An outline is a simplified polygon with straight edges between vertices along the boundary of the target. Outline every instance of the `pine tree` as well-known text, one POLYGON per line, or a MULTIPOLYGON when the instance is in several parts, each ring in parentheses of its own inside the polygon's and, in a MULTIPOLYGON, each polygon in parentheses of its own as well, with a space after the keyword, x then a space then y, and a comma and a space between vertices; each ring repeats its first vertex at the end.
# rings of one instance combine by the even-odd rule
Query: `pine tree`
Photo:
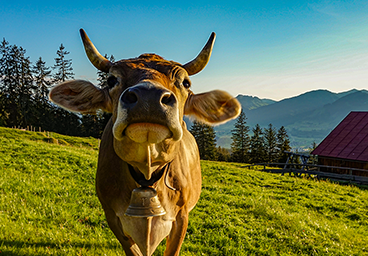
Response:
POLYGON ((318 145, 317 144, 314 140, 309 148, 309 153, 310 157, 308 161, 309 164, 317 164, 318 162, 318 157, 316 155, 312 155, 310 154, 313 150, 317 148, 318 145))
POLYGON ((230 150, 219 146, 217 149, 217 161, 220 161, 229 162, 231 158, 230 150))
POLYGON ((192 127, 191 125, 190 131, 196 140, 199 150, 200 154, 200 158, 204 160, 217 160, 216 151, 216 135, 213 127, 196 121, 194 121, 192 127))
POLYGON ((0 99, 0 125, 2 126, 6 126, 8 121, 9 114, 7 111, 8 91, 7 85, 9 82, 9 57, 10 59, 9 52, 9 47, 10 49, 9 43, 4 38, 0 45, 0 99))
MULTIPOLYGON (((111 113, 108 113, 100 111, 100 112, 96 114, 99 116, 98 121, 98 126, 100 130, 99 135, 101 136, 105 127, 110 119, 112 115, 111 113)), ((97 81, 98 79, 99 83, 100 88, 107 86, 107 80, 109 76, 108 74, 101 71, 98 71, 97 75, 98 75, 97 81)), ((111 62, 115 62, 115 59, 113 55, 111 55, 109 59, 111 62)), ((108 56, 106 54, 105 56, 108 60, 108 56)))
POLYGON ((0 63, 1 81, 0 85, 1 97, 1 102, 2 106, 1 111, 2 123, 7 126, 17 126, 19 125, 24 127, 32 123, 33 95, 34 86, 33 85, 33 79, 30 67, 31 63, 28 57, 25 56, 26 51, 21 47, 14 45, 10 45, 4 39, 0 47, 1 57, 0 63))
MULTIPOLYGON (((107 87, 107 80, 109 76, 109 74, 99 70, 97 72, 97 79, 99 82, 98 86, 101 88, 105 87, 106 85, 107 87)), ((115 59, 113 55, 111 55, 110 58, 109 58, 111 62, 115 62, 115 59)), ((105 54, 104 58, 108 59, 108 56, 109 55, 105 54)))
POLYGON ((80 125, 82 136, 87 137, 87 136, 91 136, 96 138, 100 138, 100 130, 98 124, 99 119, 97 115, 87 114, 86 115, 82 115, 81 120, 81 125, 80 125))
POLYGON ((73 113, 67 111, 62 108, 58 107, 59 106, 52 105, 52 113, 50 119, 51 131, 67 135, 76 136, 82 136, 80 129, 80 125, 81 121, 79 116, 73 113))
POLYGON ((110 118, 111 114, 110 113, 106 113, 101 110, 97 110, 95 114, 90 114, 82 115, 81 119, 81 123, 80 127, 81 131, 81 135, 87 137, 91 136, 95 138, 101 138, 103 132, 106 125, 106 124, 110 118))
POLYGON ((25 57, 26 50, 21 47, 19 49, 21 69, 20 91, 19 96, 20 94, 20 103, 22 114, 22 123, 24 127, 28 126, 33 124, 34 120, 34 116, 32 114, 34 107, 34 93, 35 87, 33 82, 33 78, 31 68, 31 63, 29 57, 25 57))
POLYGON ((252 130, 253 132, 253 136, 251 136, 250 143, 250 163, 261 163, 265 161, 265 155, 264 142, 263 133, 261 128, 258 123, 252 130))
POLYGON ((268 128, 264 128, 264 133, 263 131, 264 137, 264 146, 266 154, 266 162, 270 163, 274 163, 277 159, 277 144, 276 129, 271 125, 273 124, 269 124, 268 128))
POLYGON ((48 92, 51 85, 51 72, 49 67, 46 67, 46 62, 43 61, 41 56, 35 64, 32 69, 33 74, 34 82, 36 86, 35 93, 35 98, 39 101, 44 102, 42 103, 48 102, 48 92))
POLYGON ((51 72, 49 67, 46 67, 46 62, 43 61, 41 56, 32 68, 34 82, 35 86, 35 93, 34 97, 35 103, 34 113, 36 122, 32 125, 40 127, 44 129, 49 130, 51 129, 50 122, 50 117, 52 108, 48 99, 48 92, 51 85, 51 72))
MULTIPOLYGON (((53 110, 54 114, 54 131, 57 132, 68 135, 77 136, 81 135, 80 126, 81 121, 79 116, 75 114, 65 110, 59 107, 55 106, 53 110)), ((63 82, 70 79, 74 79, 74 75, 72 65, 72 59, 66 59, 69 52, 65 50, 65 48, 62 43, 57 51, 57 56, 59 56, 55 58, 55 64, 52 68, 56 71, 52 76, 52 81, 54 84, 63 82)))
POLYGON ((62 43, 57 51, 57 56, 59 56, 55 58, 55 64, 52 69, 56 70, 56 72, 53 76, 53 81, 54 83, 58 83, 63 82, 69 79, 73 79, 74 75, 72 65, 72 60, 70 59, 66 59, 66 58, 69 53, 69 52, 65 50, 65 48, 62 43))
POLYGON ((249 158, 249 155, 250 139, 248 134, 249 130, 249 126, 246 125, 246 117, 243 111, 241 111, 241 112, 235 123, 235 128, 231 131, 232 133, 231 140, 232 138, 231 148, 232 152, 231 157, 232 161, 236 162, 240 162, 243 163, 248 162, 249 158))
POLYGON ((288 156, 288 154, 284 152, 287 151, 287 152, 291 151, 290 141, 288 137, 287 132, 284 126, 281 126, 277 133, 277 139, 278 157, 278 162, 281 163, 286 163, 288 156))
POLYGON ((3 90, 4 79, 5 79, 9 76, 6 72, 8 64, 9 56, 9 51, 10 45, 9 47, 9 42, 6 41, 4 37, 3 40, 0 45, 0 80, 1 90, 3 90))

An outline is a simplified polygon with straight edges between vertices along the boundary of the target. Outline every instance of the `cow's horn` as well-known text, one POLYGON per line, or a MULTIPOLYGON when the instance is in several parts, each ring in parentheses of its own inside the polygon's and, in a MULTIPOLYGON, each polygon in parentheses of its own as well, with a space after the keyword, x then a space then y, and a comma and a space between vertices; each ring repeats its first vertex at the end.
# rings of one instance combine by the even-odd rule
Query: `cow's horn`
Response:
POLYGON ((199 72, 204 69, 204 68, 207 64, 210 58, 215 39, 216 35, 213 31, 211 35, 211 36, 202 50, 195 59, 189 62, 184 65, 183 66, 190 76, 198 73, 199 72))
POLYGON ((86 53, 89 59, 94 66, 99 70, 108 73, 110 68, 113 64, 112 62, 111 62, 101 55, 92 43, 87 35, 83 29, 79 29, 86 53))

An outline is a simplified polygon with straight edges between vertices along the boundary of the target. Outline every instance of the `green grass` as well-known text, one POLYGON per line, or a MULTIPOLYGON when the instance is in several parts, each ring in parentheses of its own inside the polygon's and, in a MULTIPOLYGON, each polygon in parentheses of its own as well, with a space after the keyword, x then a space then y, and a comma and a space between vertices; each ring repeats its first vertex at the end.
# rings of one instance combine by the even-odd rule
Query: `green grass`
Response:
MULTIPOLYGON (((239 164, 202 161, 203 179, 203 188, 201 198, 195 209, 191 212, 188 230, 180 255, 368 255, 368 188, 346 185, 341 185, 325 181, 272 174, 244 168, 239 164)), ((4 128, 0 128, 0 255, 124 255, 123 250, 107 226, 103 212, 95 193, 94 182, 98 151, 98 141, 92 138, 78 138, 52 134, 53 140, 43 133, 27 132, 4 128)), ((155 255, 162 255, 165 247, 163 242, 158 248, 155 255)))

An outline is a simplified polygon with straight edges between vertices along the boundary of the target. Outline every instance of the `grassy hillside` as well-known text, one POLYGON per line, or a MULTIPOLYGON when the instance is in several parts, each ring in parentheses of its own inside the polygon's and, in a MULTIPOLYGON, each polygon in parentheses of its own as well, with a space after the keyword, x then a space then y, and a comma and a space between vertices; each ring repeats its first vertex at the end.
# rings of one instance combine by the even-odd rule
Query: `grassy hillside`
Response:
MULTIPOLYGON (((187 235, 180 255, 353 255, 368 255, 368 189, 334 184, 329 182, 283 176, 243 168, 238 164, 203 161, 203 189, 200 201, 191 213, 187 235)), ((94 179, 97 160, 97 140, 68 137, 51 134, 55 139, 47 138, 43 134, 0 128, 0 255, 124 255, 120 246, 107 226, 103 212, 94 191, 94 179), (59 144, 55 144, 57 137, 59 144)), ((164 244, 161 244, 154 255, 163 255, 164 244)))

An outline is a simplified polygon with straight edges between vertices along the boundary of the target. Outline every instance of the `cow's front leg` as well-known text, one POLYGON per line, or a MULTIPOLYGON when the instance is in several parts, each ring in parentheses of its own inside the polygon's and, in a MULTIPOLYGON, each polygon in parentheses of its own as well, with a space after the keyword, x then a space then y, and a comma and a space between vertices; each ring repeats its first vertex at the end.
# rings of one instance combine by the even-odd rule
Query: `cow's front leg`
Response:
POLYGON ((186 209, 182 209, 178 214, 176 218, 176 220, 173 224, 172 229, 167 239, 166 248, 165 253, 164 251, 164 256, 178 256, 185 236, 188 225, 188 212, 186 209))

